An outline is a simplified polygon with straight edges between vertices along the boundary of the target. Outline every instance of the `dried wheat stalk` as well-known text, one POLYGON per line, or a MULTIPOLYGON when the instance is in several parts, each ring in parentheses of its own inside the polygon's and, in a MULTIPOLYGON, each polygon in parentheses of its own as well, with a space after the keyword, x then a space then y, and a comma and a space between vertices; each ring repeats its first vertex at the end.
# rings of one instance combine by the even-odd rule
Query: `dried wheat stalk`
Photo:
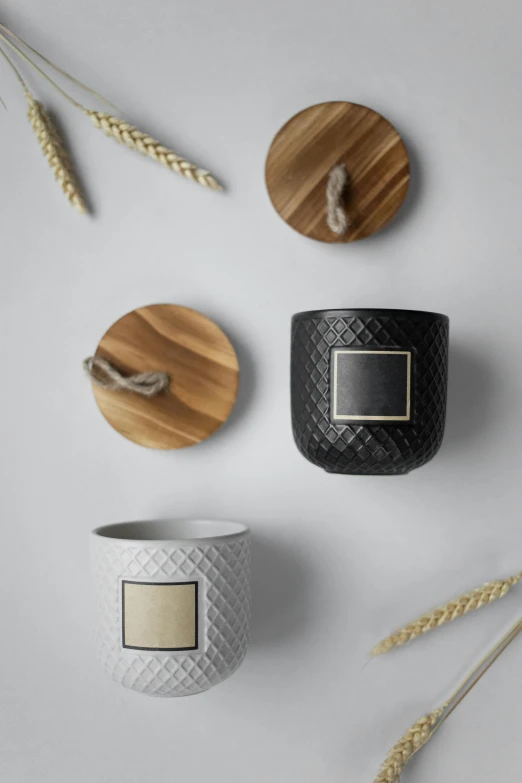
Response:
POLYGON ((60 184, 64 193, 72 205, 81 213, 86 213, 86 205, 81 193, 73 168, 72 162, 55 125, 42 104, 34 98, 30 92, 26 89, 26 95, 28 103, 28 117, 38 139, 40 145, 57 180, 60 184))
MULTIPOLYGON (((107 100, 66 72, 13 33, 5 25, 0 24, 0 40, 24 60, 73 105, 89 116, 95 126, 120 143, 158 161, 170 169, 179 173, 183 176, 213 190, 219 191, 223 188, 209 172, 187 161, 159 142, 134 126, 106 112, 100 112, 88 109, 76 100, 65 91, 22 50, 18 44, 25 46, 51 67, 76 84, 105 102, 111 104, 107 100)), ((19 73, 14 69, 17 73, 19 80, 24 83, 19 73)))
POLYGON ((374 783, 397 783, 405 766, 415 752, 424 746, 433 735, 458 706, 500 656, 522 631, 522 619, 518 619, 515 623, 499 642, 494 645, 461 683, 443 706, 420 719, 406 733, 391 749, 382 765, 374 783))
POLYGON ((403 769, 414 753, 427 743, 447 705, 444 706, 423 717, 414 724, 389 752, 379 771, 373 783, 397 783, 400 779, 403 769))
POLYGON ((522 572, 514 576, 504 580, 491 581, 452 600, 423 615, 413 622, 399 629, 382 641, 373 649, 372 654, 377 655, 383 654, 396 647, 404 645, 416 638, 442 625, 451 622, 461 616, 479 609, 504 597, 522 578, 522 572))
POLYGON ((190 163, 156 140, 132 125, 108 113, 89 110, 85 110, 86 114, 90 117, 95 127, 104 131, 106 135, 114 139, 119 143, 150 157, 172 170, 191 180, 195 181, 204 186, 218 191, 223 188, 210 173, 190 163))
MULTIPOLYGON (((14 73, 24 91, 28 104, 28 117, 37 136, 40 145, 54 173, 70 203, 81 213, 86 213, 86 206, 80 191, 73 169, 72 162, 55 125, 41 103, 37 101, 29 90, 23 78, 11 59, 0 46, 0 53, 14 73)), ((0 35, 0 39, 7 42, 4 36, 0 35)))

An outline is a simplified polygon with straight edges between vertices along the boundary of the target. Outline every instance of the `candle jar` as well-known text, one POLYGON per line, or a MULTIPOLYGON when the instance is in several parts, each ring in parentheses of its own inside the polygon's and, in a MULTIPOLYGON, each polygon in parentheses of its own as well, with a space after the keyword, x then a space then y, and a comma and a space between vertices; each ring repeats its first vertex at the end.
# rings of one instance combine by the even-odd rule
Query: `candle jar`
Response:
POLYGON ((446 408, 449 320, 447 316, 432 312, 386 309, 342 309, 301 312, 292 318, 291 377, 292 426, 296 445, 308 460, 332 473, 359 475, 392 475, 405 474, 427 463, 437 452, 443 439, 446 408))
POLYGON ((133 690, 154 696, 175 697, 200 693, 218 684, 235 672, 246 655, 249 633, 250 611, 250 536, 248 528, 240 523, 200 520, 160 520, 106 525, 92 532, 92 553, 97 601, 96 646, 103 669, 118 683, 133 690))

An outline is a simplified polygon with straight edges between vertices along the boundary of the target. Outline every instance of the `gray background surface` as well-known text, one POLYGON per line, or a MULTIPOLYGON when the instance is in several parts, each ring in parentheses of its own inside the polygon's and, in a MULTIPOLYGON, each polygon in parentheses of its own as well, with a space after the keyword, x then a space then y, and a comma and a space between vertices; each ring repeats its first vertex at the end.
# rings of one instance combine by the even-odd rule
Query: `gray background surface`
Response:
MULTIPOLYGON (((487 579, 514 573, 522 568, 522 529, 520 524, 522 196, 521 9, 516 2, 385 0, 308 2, 92 0, 88 2, 3 0, 2 19, 63 66, 114 100, 131 120, 209 168, 227 183, 227 195, 208 193, 110 141, 23 68, 32 86, 57 111, 97 213, 82 219, 68 207, 46 167, 27 121, 23 96, 11 73, 1 64, 0 92, 10 111, 0 113, 1 329, 1 485, 2 518, 0 716, 0 773, 5 783, 140 783, 157 780, 242 783, 371 781, 388 748, 419 715, 435 707, 521 610, 520 594, 369 666, 367 653, 380 637, 425 609, 487 579), (218 517, 250 522, 255 534, 253 639, 247 661, 230 681, 199 697, 167 701, 149 699, 112 684, 100 670, 93 654, 88 532, 104 522, 162 516, 218 517), (289 414, 289 323, 292 312, 345 305, 442 310, 451 316, 451 376, 447 435, 436 460, 407 477, 393 479, 332 477, 304 461, 292 443, 289 414), (159 301, 178 302, 204 311, 226 329, 238 349, 243 379, 237 410, 219 434, 198 447, 168 454, 143 450, 113 433, 96 408, 80 364, 115 318, 138 306, 159 301), (321 245, 293 233, 273 211, 263 185, 264 159, 273 134, 298 109, 327 99, 360 101, 382 112, 402 131, 412 156, 413 182, 408 202, 394 225, 377 237, 346 247, 321 245)), ((419 782, 513 780, 522 763, 522 639, 508 650, 413 764, 408 778, 419 782)))

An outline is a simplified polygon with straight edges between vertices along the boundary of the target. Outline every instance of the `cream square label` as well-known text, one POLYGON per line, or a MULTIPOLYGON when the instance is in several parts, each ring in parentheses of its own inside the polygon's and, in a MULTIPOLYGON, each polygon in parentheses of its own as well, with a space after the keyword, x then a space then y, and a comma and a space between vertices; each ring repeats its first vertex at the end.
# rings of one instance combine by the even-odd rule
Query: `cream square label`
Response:
POLYGON ((155 651, 181 651, 198 649, 198 582, 175 583, 139 582, 123 580, 121 586, 122 614, 122 647, 129 649, 155 651))
POLYGON ((336 422, 406 422, 411 420, 411 395, 412 351, 385 349, 366 350, 362 348, 352 349, 334 348, 331 357, 331 421, 336 422))

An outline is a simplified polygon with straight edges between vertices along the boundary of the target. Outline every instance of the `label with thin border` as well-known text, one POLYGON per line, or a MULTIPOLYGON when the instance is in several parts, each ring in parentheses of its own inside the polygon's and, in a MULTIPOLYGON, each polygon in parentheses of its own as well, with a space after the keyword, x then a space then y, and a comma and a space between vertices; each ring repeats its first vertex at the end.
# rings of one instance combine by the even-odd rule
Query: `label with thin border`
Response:
POLYGON ((396 349, 333 348, 331 356, 331 420, 338 423, 407 422, 411 420, 411 374, 412 356, 411 351, 396 349))
POLYGON ((198 582, 169 583, 149 582, 140 582, 123 580, 121 587, 122 615, 122 647, 129 649, 155 651, 181 651, 198 649, 198 582))

